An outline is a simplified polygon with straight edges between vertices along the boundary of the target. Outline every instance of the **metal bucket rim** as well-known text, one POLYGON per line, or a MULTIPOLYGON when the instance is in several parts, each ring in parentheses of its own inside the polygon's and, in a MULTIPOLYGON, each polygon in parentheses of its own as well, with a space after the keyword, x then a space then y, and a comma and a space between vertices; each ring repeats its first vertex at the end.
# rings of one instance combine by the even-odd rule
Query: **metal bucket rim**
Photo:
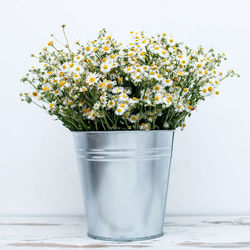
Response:
POLYGON ((115 130, 113 131, 71 131, 71 133, 78 133, 95 134, 105 134, 122 133, 159 133, 163 132, 166 133, 164 132, 172 133, 176 131, 174 130, 145 130, 147 131, 143 130, 115 130))

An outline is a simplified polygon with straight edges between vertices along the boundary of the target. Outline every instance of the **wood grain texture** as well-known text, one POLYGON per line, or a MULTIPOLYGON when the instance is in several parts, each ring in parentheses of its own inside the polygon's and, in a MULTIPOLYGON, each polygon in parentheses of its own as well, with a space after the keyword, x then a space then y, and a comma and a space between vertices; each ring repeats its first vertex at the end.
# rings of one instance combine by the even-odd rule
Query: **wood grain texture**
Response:
POLYGON ((208 250, 217 249, 250 249, 250 216, 248 217, 167 217, 164 226, 165 235, 163 237, 146 241, 125 243, 98 241, 87 237, 87 232, 86 223, 83 217, 0 217, 0 250, 34 250, 85 249, 120 249, 124 250, 141 249, 163 250, 167 249, 172 250, 195 250, 204 249, 208 250))

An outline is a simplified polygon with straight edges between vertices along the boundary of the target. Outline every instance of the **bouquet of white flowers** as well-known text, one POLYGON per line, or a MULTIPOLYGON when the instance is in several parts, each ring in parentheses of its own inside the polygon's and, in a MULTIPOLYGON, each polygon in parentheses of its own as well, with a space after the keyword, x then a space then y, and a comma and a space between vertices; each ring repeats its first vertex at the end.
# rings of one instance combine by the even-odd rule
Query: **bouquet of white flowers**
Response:
POLYGON ((29 103, 33 103, 46 110, 49 114, 58 118, 70 131, 77 131, 146 130, 174 129, 185 126, 184 121, 196 108, 200 101, 213 94, 219 94, 218 87, 222 80, 230 76, 240 76, 231 70, 224 74, 217 69, 223 60, 226 60, 225 54, 216 54, 213 49, 206 50, 199 46, 195 51, 165 34, 166 33, 148 37, 143 32, 137 33, 131 32, 133 39, 131 43, 124 45, 106 34, 105 29, 101 30, 97 39, 89 42, 85 46, 76 41, 73 49, 69 44, 65 31, 65 25, 62 26, 66 41, 66 45, 62 43, 52 34, 53 39, 37 56, 33 54, 31 56, 38 59, 42 67, 32 67, 27 75, 20 80, 31 85, 33 90, 29 93, 22 93, 21 98, 29 103), (63 44, 63 49, 59 49, 54 43, 63 44))

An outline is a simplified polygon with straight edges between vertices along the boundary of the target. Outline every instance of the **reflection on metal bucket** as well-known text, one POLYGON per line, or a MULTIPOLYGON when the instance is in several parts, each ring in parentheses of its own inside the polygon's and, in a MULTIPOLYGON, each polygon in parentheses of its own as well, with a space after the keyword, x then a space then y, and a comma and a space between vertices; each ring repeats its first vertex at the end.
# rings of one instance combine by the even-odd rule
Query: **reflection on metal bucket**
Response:
POLYGON ((120 131, 98 132, 73 132, 80 176, 83 189, 86 217, 88 228, 88 235, 93 238, 104 240, 124 241, 143 240, 159 237, 163 235, 163 225, 170 167, 172 154, 174 131, 161 130, 159 131, 120 131))

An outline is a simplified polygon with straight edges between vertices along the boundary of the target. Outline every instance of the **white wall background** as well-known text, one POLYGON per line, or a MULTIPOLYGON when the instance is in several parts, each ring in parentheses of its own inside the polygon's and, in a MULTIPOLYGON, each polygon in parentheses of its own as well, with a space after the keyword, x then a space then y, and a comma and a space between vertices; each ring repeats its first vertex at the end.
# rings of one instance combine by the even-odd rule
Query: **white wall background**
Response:
POLYGON ((87 41, 95 38, 99 29, 106 27, 117 39, 127 40, 130 30, 143 31, 150 33, 165 32, 192 46, 201 44, 207 47, 213 47, 225 52, 229 58, 224 68, 233 68, 241 74, 241 78, 226 80, 221 89, 221 95, 211 98, 200 106, 199 111, 194 113, 183 132, 177 131, 176 136, 167 210, 169 214, 250 214, 250 104, 249 100, 250 88, 249 76, 250 72, 250 0, 180 0, 176 1, 160 0, 128 0, 124 1, 110 0, 69 0, 10 0, 0 2, 0 145, 0 215, 76 215, 84 213, 71 134, 57 122, 53 121, 47 114, 33 106, 20 102, 19 93, 24 86, 18 80, 33 63, 29 55, 41 49, 50 39, 49 34, 53 33, 62 38, 60 25, 65 23, 71 40, 87 41))

